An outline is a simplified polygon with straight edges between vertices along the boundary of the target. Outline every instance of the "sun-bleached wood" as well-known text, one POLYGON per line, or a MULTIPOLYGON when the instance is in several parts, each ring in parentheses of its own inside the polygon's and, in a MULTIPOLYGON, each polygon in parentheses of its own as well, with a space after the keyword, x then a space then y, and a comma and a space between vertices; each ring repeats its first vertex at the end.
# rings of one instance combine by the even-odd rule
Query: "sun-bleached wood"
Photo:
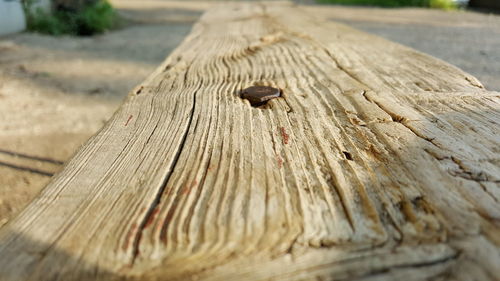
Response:
POLYGON ((44 190, 19 216, 0 230, 0 280, 417 280, 497 280, 500 275, 500 188, 500 93, 486 91, 474 77, 441 61, 394 43, 306 13, 289 3, 226 3, 205 13, 182 44, 147 80, 137 87, 102 130, 88 141, 44 190), (238 91, 252 85, 267 85, 282 88, 284 95, 257 109, 238 96, 238 91))

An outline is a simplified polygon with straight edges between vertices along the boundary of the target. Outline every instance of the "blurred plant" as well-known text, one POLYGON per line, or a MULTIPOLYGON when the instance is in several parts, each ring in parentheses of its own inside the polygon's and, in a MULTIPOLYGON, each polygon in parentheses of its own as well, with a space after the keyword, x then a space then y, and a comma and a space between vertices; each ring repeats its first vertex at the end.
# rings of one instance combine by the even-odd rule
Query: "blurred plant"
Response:
POLYGON ((457 4, 454 2, 450 0, 430 0, 429 7, 434 8, 444 9, 447 10, 452 10, 457 8, 457 4))
POLYGON ((33 9, 34 0, 23 0, 24 9, 27 16, 27 29, 31 31, 54 35, 58 35, 67 34, 72 35, 87 36, 104 32, 116 26, 118 21, 117 14, 111 5, 105 0, 99 0, 92 3, 88 4, 77 10, 63 9, 56 9, 51 14, 39 8, 33 9))
POLYGON ((445 9, 455 9, 456 5, 453 0, 317 0, 317 2, 322 3, 347 4, 345 5, 367 5, 371 6, 392 7, 414 6, 419 7, 427 7, 445 9))

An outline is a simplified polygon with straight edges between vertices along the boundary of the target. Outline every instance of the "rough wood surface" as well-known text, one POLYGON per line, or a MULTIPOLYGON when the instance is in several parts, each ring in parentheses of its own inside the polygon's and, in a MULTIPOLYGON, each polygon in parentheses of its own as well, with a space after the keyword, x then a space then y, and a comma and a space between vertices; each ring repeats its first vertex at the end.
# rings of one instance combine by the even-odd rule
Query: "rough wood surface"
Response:
POLYGON ((486 91, 475 78, 450 65, 400 45, 315 17, 287 3, 259 4, 234 3, 213 8, 202 17, 188 37, 154 74, 135 89, 110 121, 74 157, 23 213, 0 230, 0 280, 269 280, 499 280, 500 272, 500 186, 500 93, 486 91), (257 109, 238 97, 239 90, 257 83, 281 88, 285 95, 257 109))

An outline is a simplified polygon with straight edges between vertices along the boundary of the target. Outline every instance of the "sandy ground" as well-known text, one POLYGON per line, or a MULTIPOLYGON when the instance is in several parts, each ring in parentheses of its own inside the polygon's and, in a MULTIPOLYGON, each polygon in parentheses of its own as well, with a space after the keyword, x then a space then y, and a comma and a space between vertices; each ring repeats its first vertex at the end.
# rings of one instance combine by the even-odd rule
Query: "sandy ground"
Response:
MULTIPOLYGON (((0 227, 19 212, 47 183, 52 175, 57 172, 85 140, 95 133, 113 113, 128 92, 141 81, 180 43, 200 14, 214 3, 213 1, 160 1, 114 0, 113 2, 123 16, 132 21, 129 25, 122 29, 91 38, 53 37, 24 33, 0 38, 0 227)), ((500 61, 500 17, 477 13, 432 11, 420 9, 377 9, 334 7, 307 7, 304 8, 333 20, 340 21, 413 47, 453 63, 476 76, 485 83, 489 89, 500 90, 500 64, 496 63, 500 61)))

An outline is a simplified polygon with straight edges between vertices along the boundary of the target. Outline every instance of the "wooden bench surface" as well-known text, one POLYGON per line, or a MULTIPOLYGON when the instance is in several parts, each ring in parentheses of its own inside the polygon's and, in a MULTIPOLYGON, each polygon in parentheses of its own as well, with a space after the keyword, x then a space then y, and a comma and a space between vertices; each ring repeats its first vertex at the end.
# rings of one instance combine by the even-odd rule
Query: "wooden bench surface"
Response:
POLYGON ((182 44, 166 60, 147 80, 136 88, 102 130, 89 140, 43 191, 19 216, 0 229, 0 280, 370 280, 497 280, 500 275, 500 129, 500 93, 486 91, 474 77, 448 64, 408 48, 307 13, 289 3, 226 3, 205 13, 182 44), (238 97, 240 90, 253 85, 267 85, 282 89, 284 95, 259 108, 238 97))

